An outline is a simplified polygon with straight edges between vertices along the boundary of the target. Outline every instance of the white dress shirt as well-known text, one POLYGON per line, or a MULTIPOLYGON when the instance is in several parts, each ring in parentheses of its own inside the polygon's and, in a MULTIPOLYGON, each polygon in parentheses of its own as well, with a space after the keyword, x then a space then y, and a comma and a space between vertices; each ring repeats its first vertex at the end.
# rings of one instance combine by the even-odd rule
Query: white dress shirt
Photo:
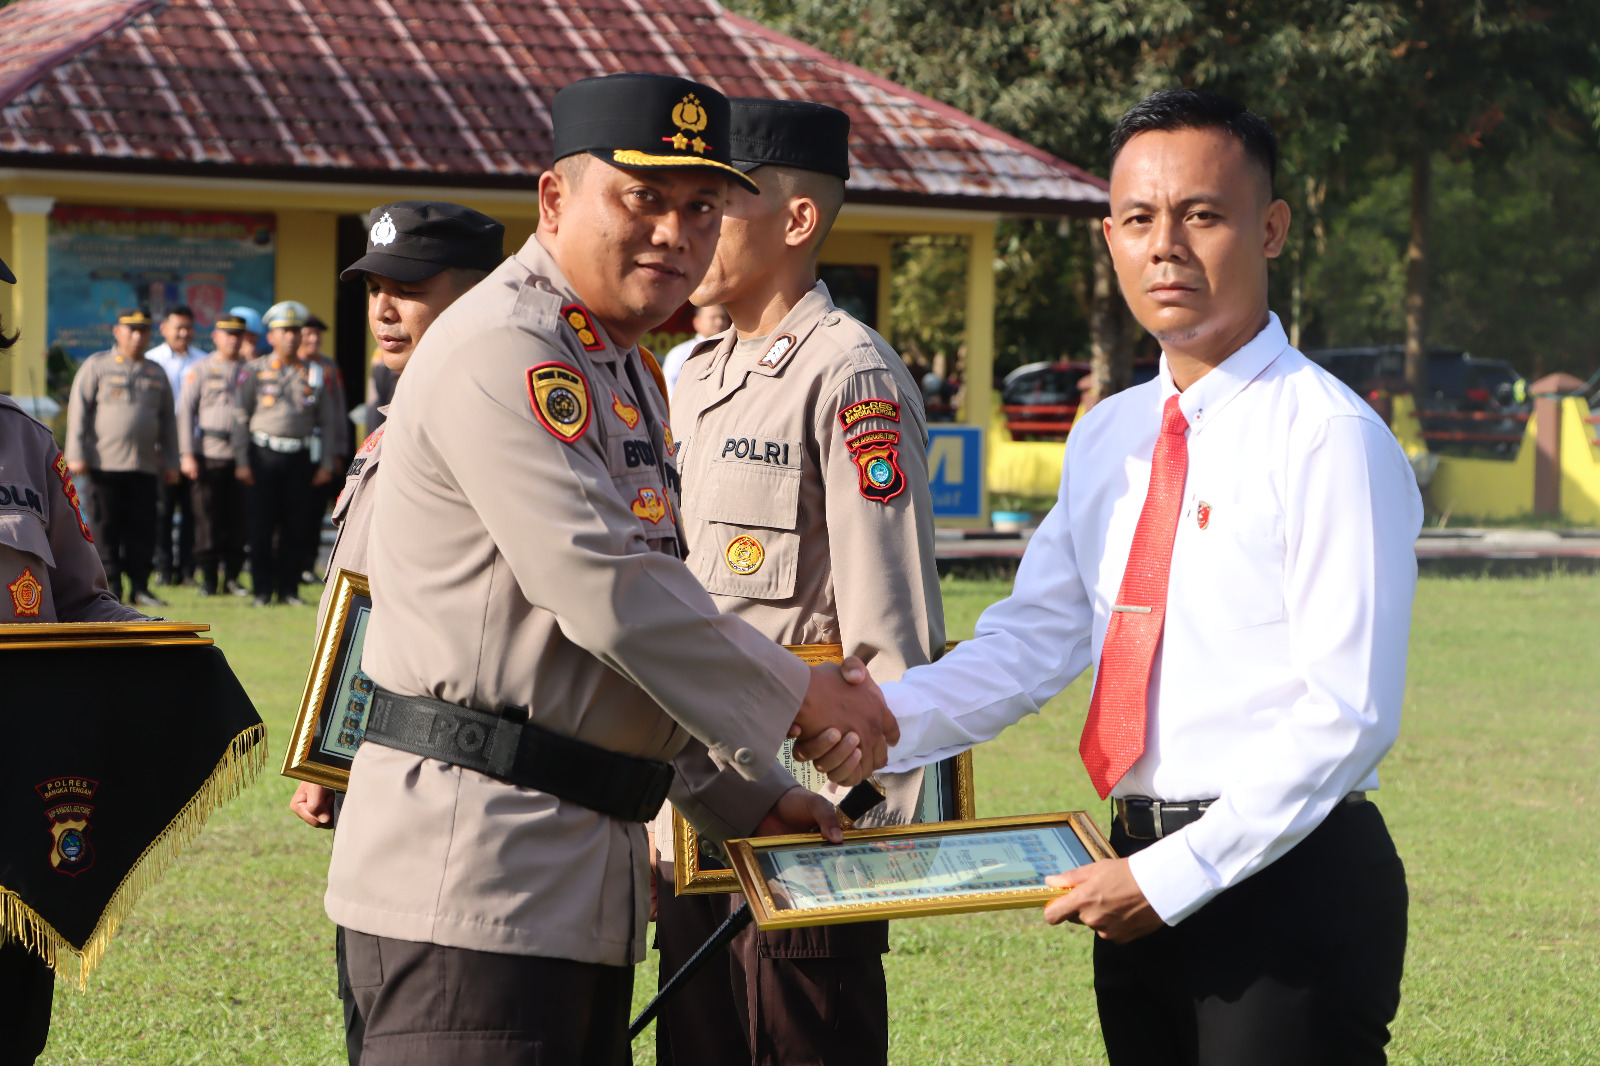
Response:
MULTIPOLYGON (((1295 846, 1349 791, 1377 788, 1376 769, 1396 738, 1400 720, 1422 505, 1414 474, 1391 432, 1365 402, 1290 346, 1275 315, 1254 339, 1180 394, 1187 423, 1187 475, 1171 563, 1167 615, 1149 689, 1145 752, 1112 791, 1170 801, 1217 799, 1201 819, 1131 857, 1133 877, 1162 919, 1172 925, 1295 846)), ((1151 459, 1166 399, 1178 392, 1163 356, 1159 377, 1100 402, 1069 435, 1058 501, 1028 545, 1011 595, 982 614, 973 641, 883 687, 903 736, 890 755, 890 771, 938 760, 991 738, 1047 702, 1098 659, 1149 483, 1151 459)))
POLYGON ((187 370, 208 358, 209 353, 193 345, 182 356, 175 353, 169 344, 165 342, 145 352, 145 357, 160 366, 166 374, 171 385, 175 405, 181 393, 183 377, 187 370))

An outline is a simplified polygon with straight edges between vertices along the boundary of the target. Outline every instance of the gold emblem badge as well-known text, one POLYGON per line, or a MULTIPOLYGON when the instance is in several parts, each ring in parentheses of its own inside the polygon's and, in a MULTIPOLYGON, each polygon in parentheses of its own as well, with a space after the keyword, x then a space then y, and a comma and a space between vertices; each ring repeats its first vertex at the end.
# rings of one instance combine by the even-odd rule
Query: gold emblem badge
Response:
POLYGON ((678 130, 673 136, 660 138, 670 144, 678 151, 683 151, 692 147, 695 152, 703 155, 709 146, 697 135, 707 127, 708 121, 707 113, 695 94, 689 93, 673 109, 671 117, 678 130))
POLYGON ((613 401, 612 409, 630 429, 635 428, 640 420, 640 414, 638 409, 623 403, 612 390, 613 401))
POLYGON ((666 506, 661 495, 653 488, 641 488, 638 492, 638 497, 631 505, 631 510, 636 516, 657 525, 666 515, 666 506))
POLYGON ((546 362, 530 368, 527 373, 530 399, 541 424, 561 441, 569 443, 581 436, 590 422, 589 390, 585 376, 573 366, 559 362, 546 362))
POLYGON ((764 549, 758 540, 748 535, 741 535, 730 542, 726 550, 725 559, 730 570, 737 574, 748 575, 755 573, 764 562, 764 549))
POLYGON ((32 573, 30 568, 25 567, 22 573, 8 587, 13 600, 14 613, 15 617, 39 617, 41 612, 43 586, 32 573))

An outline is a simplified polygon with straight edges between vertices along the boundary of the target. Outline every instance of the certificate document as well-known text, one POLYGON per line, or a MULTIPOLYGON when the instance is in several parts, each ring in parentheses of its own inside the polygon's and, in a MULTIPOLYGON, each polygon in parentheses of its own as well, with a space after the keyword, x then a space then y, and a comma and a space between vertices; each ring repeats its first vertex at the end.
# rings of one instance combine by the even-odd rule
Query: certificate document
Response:
POLYGON ((1097 827, 1083 811, 1065 814, 1016 817, 848 832, 843 844, 829 845, 816 835, 731 841, 730 858, 763 928, 874 920, 879 918, 1030 906, 1056 898, 1061 892, 1046 885, 1044 879, 1114 855, 1097 827))

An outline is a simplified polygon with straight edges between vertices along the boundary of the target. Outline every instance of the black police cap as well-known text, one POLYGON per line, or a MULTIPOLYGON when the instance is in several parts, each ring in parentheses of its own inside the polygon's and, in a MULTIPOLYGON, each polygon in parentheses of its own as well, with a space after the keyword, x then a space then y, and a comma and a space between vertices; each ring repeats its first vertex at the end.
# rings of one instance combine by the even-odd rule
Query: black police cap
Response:
POLYGON ((2 260, 0 260, 0 282, 14 284, 16 280, 15 276, 2 260))
POLYGON ((561 89, 555 96, 552 111, 555 160, 585 152, 615 166, 631 169, 688 168, 714 170, 758 193, 757 185, 731 164, 728 102, 722 94, 704 85, 678 77, 650 74, 616 74, 579 80, 561 89))
POLYGON ((729 101, 731 113, 730 138, 733 165, 745 173, 764 165, 778 165, 821 172, 849 180, 848 151, 850 120, 845 112, 825 105, 802 101, 755 98, 734 98, 729 101))
POLYGON ((504 260, 504 225, 488 216, 457 204, 435 201, 401 201, 374 208, 369 215, 370 228, 366 254, 339 274, 342 281, 365 272, 404 282, 419 282, 452 267, 492 271, 504 260))

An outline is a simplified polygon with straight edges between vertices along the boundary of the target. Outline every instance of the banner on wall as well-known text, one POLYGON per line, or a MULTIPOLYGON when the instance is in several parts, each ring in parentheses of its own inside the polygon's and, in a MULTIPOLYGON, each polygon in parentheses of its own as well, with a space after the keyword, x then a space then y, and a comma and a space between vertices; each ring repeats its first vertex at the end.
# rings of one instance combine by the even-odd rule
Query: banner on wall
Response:
POLYGON ((119 309, 143 305, 159 321, 170 306, 188 305, 196 315, 196 343, 205 348, 214 322, 227 308, 243 304, 264 311, 273 301, 275 285, 275 215, 267 214, 59 205, 50 213, 48 323, 50 339, 76 361, 112 345, 110 325, 119 309))

